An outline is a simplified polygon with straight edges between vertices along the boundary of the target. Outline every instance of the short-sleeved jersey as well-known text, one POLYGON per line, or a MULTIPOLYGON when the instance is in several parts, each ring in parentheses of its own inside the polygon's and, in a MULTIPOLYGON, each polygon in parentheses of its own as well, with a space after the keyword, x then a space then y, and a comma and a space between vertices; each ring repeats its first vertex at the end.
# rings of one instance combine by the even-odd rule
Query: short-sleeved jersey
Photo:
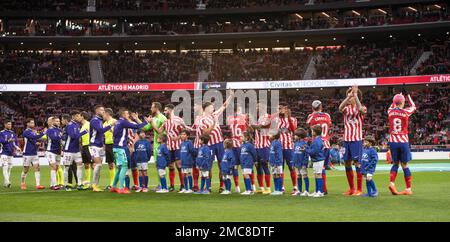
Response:
POLYGON ((80 132, 81 130, 81 132, 85 130, 88 132, 82 136, 81 139, 82 146, 88 146, 90 141, 89 138, 90 123, 87 120, 81 127, 80 132))
POLYGON ((322 132, 321 137, 324 143, 324 147, 326 148, 330 148, 329 134, 331 126, 331 118, 329 114, 328 113, 320 112, 314 112, 310 114, 309 115, 306 122, 310 127, 312 127, 318 125, 322 126, 322 132))
POLYGON ((277 117, 273 120, 276 122, 278 131, 280 132, 280 141, 282 145, 282 149, 293 149, 294 147, 294 142, 293 140, 294 132, 297 127, 297 119, 293 117, 289 118, 285 117, 277 117), (290 122, 292 125, 292 127, 290 127, 290 122))
POLYGON ((238 148, 242 145, 242 142, 241 138, 246 131, 248 124, 248 120, 246 115, 240 114, 236 114, 229 116, 227 119, 227 124, 230 128, 232 137, 233 147, 238 148))
POLYGON ((200 121, 202 121, 200 129, 203 130, 208 129, 214 126, 209 135, 210 135, 210 139, 208 143, 208 146, 223 142, 223 135, 221 129, 219 125, 218 118, 219 114, 215 112, 214 113, 208 116, 204 116, 204 118, 200 121))
MULTIPOLYGON (((362 130, 364 122, 364 114, 361 113, 358 109, 356 105, 354 106, 348 105, 343 109, 344 127, 344 141, 360 141, 363 139, 363 135, 362 130)), ((367 110, 365 106, 363 106, 364 112, 367 110)))
POLYGON ((409 117, 416 111, 416 107, 410 96, 408 96, 407 99, 409 103, 410 107, 401 109, 399 108, 395 108, 392 104, 388 111, 388 115, 390 131, 389 142, 405 143, 409 142, 408 133, 409 133, 408 128, 409 117))
POLYGON ((266 113, 266 114, 260 116, 258 120, 257 125, 261 125, 262 126, 259 130, 255 130, 255 148, 258 149, 270 147, 270 134, 269 136, 270 125, 271 120, 270 119, 270 115, 266 113), (269 125, 269 127, 265 128, 263 126, 267 126, 269 125))
POLYGON ((195 131, 194 149, 195 148, 197 149, 201 147, 200 140, 200 138, 202 134, 201 125, 203 117, 204 116, 200 115, 195 117, 194 123, 192 127, 195 131))
POLYGON ((177 116, 174 116, 167 120, 163 125, 163 127, 166 133, 167 137, 167 143, 166 141, 169 150, 176 150, 180 149, 181 141, 179 138, 179 136, 185 124, 183 119, 177 116))

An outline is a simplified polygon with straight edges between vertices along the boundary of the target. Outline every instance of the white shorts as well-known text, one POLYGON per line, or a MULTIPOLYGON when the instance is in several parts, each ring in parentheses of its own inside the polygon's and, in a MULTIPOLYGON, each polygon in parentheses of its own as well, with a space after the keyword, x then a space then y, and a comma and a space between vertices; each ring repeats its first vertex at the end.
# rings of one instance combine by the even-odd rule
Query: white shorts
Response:
POLYGON ((271 174, 276 175, 281 175, 283 172, 283 166, 272 166, 271 169, 271 174))
POLYGON ((141 163, 136 163, 138 171, 139 170, 148 170, 148 164, 147 162, 143 162, 141 163))
POLYGON ((252 173, 252 169, 244 168, 242 170, 242 174, 245 175, 251 175, 252 173))
POLYGON ((74 153, 64 152, 63 157, 63 165, 68 166, 72 164, 74 162, 80 164, 82 163, 81 153, 80 152, 74 153))
POLYGON ((39 165, 39 158, 36 154, 36 156, 23 156, 23 166, 26 167, 32 166, 35 165, 39 165))
POLYGON ((367 173, 366 176, 368 178, 372 178, 373 176, 373 174, 369 173, 367 173))
POLYGON ((296 168, 297 172, 297 175, 301 175, 303 176, 307 175, 307 168, 305 167, 301 167, 303 168, 296 168))
POLYGON ((11 156, 1 155, 0 158, 1 162, 1 166, 12 166, 12 164, 13 156, 11 156))
POLYGON ((191 168, 182 168, 182 173, 191 173, 192 175, 192 170, 194 169, 191 168))
POLYGON ((158 173, 160 177, 167 175, 166 174, 166 169, 158 169, 158 173))
POLYGON ((203 177, 209 177, 209 171, 200 171, 200 176, 203 177))
POLYGON ((322 174, 324 163, 324 161, 320 161, 318 162, 313 162, 313 168, 314 174, 322 174))
POLYGON ((103 148, 94 146, 89 146, 89 151, 92 158, 100 158, 100 154, 103 150, 103 148))
POLYGON ((60 164, 61 158, 61 156, 59 155, 57 155, 51 152, 45 152, 45 155, 50 165, 51 164, 60 164))

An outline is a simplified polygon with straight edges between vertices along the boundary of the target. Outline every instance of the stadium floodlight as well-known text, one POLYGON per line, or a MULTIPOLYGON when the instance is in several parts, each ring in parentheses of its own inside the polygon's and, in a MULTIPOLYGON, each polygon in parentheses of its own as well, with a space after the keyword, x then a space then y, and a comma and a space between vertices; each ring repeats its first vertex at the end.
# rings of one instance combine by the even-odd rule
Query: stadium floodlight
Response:
POLYGON ((387 14, 387 12, 379 8, 378 10, 377 8, 378 11, 384 14, 387 14))
POLYGON ((322 12, 321 13, 321 14, 329 18, 331 16, 327 14, 328 13, 322 12))
POLYGON ((305 41, 306 42, 309 40, 306 38, 305 41))
POLYGON ((407 7, 408 9, 413 11, 416 12, 417 12, 417 9, 416 9, 412 7, 407 7))
POLYGON ((250 41, 249 39, 248 43, 252 43, 251 39, 250 41))
POLYGON ((388 36, 391 38, 394 36, 390 35, 388 36))
POLYGON ((362 36, 361 39, 364 39, 366 37, 362 36))
POLYGON ((223 41, 220 41, 220 44, 223 44, 223 41))
POLYGON ((166 45, 166 42, 163 42, 163 45, 166 45))
POLYGON ((279 43, 279 40, 277 38, 276 42, 279 43))
POLYGON ((353 13, 358 16, 362 15, 361 14, 354 10, 352 10, 352 14, 353 13))
POLYGON ((419 32, 418 36, 420 37, 421 35, 419 32))
POLYGON ((23 45, 25 43, 21 42, 20 45, 23 45))
POLYGON ((439 5, 436 4, 434 5, 433 6, 440 9, 443 8, 439 5))
POLYGON ((336 38, 336 37, 334 37, 333 39, 335 42, 336 38))
POLYGON ((52 45, 52 42, 49 42, 49 45, 52 45))
POLYGON ((80 42, 78 42, 77 45, 80 45, 80 42))
POLYGON ((296 13, 295 16, 301 19, 302 21, 303 19, 303 18, 300 14, 296 13))
POLYGON ((109 45, 111 43, 107 42, 106 45, 109 45))

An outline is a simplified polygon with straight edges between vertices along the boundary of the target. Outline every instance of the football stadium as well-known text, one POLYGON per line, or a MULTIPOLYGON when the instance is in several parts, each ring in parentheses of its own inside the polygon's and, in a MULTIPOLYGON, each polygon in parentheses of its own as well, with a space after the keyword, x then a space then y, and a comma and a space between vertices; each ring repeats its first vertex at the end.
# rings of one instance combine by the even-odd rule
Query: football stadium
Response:
POLYGON ((437 0, 105 0, 17 0, 0 2, 0 222, 7 222, 277 222, 450 222, 450 110, 449 106, 450 76, 450 14, 447 1, 437 0))

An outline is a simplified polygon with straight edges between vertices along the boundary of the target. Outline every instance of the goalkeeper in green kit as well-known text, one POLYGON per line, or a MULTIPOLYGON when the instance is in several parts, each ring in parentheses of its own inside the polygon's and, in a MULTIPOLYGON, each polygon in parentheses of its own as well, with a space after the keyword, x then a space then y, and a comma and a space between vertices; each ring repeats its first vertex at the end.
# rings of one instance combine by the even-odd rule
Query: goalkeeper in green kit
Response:
POLYGON ((152 118, 150 123, 143 127, 144 132, 145 131, 149 131, 153 129, 153 156, 156 160, 157 154, 157 152, 159 145, 158 141, 159 133, 155 130, 152 128, 155 127, 160 128, 164 123, 167 119, 161 112, 162 108, 162 107, 161 103, 157 102, 153 102, 151 106, 151 110, 152 118))

